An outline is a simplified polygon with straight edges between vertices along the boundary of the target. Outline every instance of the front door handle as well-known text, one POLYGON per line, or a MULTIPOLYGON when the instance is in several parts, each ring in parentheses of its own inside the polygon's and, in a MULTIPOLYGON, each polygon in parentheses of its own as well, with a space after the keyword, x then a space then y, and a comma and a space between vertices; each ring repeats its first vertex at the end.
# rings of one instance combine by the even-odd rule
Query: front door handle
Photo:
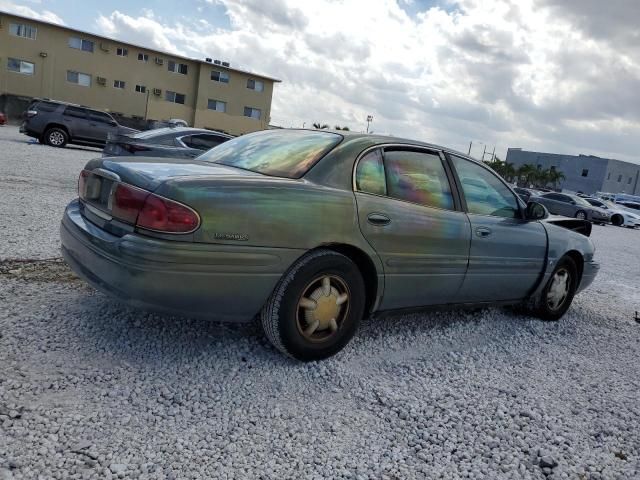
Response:
POLYGON ((492 232, 490 228, 486 227, 477 227, 476 230, 476 234, 478 237, 485 238, 491 235, 492 232))
POLYGON ((383 226, 387 225, 391 222, 390 218, 383 214, 377 213, 370 213, 367 218, 369 223, 376 226, 383 226))

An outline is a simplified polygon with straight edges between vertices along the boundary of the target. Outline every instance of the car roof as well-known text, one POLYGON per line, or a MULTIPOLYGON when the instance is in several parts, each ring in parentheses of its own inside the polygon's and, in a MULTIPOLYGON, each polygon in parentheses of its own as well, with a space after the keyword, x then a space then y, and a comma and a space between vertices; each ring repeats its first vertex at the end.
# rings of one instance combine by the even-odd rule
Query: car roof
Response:
POLYGON ((178 136, 192 134, 210 134, 228 138, 234 138, 231 136, 217 131, 188 127, 162 127, 162 128, 147 130, 131 135, 135 138, 145 138, 145 139, 163 136, 178 136))

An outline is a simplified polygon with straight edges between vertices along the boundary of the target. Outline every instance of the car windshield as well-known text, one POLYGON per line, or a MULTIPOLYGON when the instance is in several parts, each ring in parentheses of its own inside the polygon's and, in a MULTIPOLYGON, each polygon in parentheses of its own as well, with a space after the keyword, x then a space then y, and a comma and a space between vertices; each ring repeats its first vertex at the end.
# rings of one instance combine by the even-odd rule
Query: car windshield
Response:
POLYGON ((588 206, 588 207, 593 206, 583 198, 576 196, 571 196, 571 198, 575 201, 577 205, 588 206))
POLYGON ((343 139, 341 135, 323 131, 284 130, 261 131, 241 136, 220 145, 198 157, 199 160, 235 167, 271 176, 290 178, 300 178, 323 156, 343 139))

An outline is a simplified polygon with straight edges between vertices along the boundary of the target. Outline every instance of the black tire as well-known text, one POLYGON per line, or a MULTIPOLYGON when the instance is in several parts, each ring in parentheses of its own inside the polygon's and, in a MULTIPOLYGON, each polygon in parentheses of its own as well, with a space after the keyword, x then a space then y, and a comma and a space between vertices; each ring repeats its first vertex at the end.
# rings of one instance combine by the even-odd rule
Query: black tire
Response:
POLYGON ((56 127, 52 127, 47 130, 44 135, 44 140, 47 145, 60 148, 65 147, 68 142, 69 138, 67 133, 64 129, 56 127))
MULTIPOLYGON (((274 346, 284 354, 301 361, 310 361, 323 359, 338 353, 353 337, 363 316, 365 305, 365 285, 357 266, 347 257, 331 250, 319 249, 304 255, 285 273, 261 311, 261 322, 266 336, 274 346), (316 281, 326 278, 330 278, 330 295, 318 297, 313 312, 321 300, 335 299, 339 289, 346 289, 347 300, 338 307, 339 325, 334 318, 331 328, 323 323, 323 327, 318 327, 318 321, 314 319, 316 330, 308 334, 308 329, 313 329, 306 310, 303 317, 303 308, 300 304, 304 295, 313 289, 316 281), (312 338, 317 334, 319 338, 312 338)), ((318 293, 317 288, 312 293, 318 293)), ((312 319, 315 313, 310 313, 312 319)))
POLYGON ((578 270, 574 260, 567 256, 559 260, 552 274, 542 292, 537 305, 533 313, 541 319, 549 321, 555 321, 560 319, 566 312, 570 306, 574 297, 578 284, 578 270), (559 305, 553 307, 550 294, 556 275, 562 271, 567 272, 569 277, 568 282, 568 290, 565 297, 559 305))
POLYGON ((612 218, 611 219, 612 224, 616 226, 622 226, 624 223, 624 218, 622 215, 618 214, 614 214, 612 218))
POLYGON ((587 219, 587 215, 585 211, 579 210, 581 211, 576 212, 575 217, 575 218, 583 220, 585 220, 587 219))

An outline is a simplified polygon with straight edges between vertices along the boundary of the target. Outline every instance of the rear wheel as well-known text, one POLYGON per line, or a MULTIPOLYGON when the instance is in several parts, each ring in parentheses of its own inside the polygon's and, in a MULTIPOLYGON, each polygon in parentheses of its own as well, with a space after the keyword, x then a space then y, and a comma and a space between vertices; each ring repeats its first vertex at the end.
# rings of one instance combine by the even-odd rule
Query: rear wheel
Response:
POLYGON ((67 144, 68 140, 68 135, 65 130, 57 127, 53 127, 48 129, 45 133, 44 137, 44 141, 49 145, 55 147, 63 147, 67 144))
POLYGON ((575 263, 570 257, 566 256, 560 259, 549 280, 542 292, 541 297, 534 313, 542 319, 553 321, 560 319, 566 313, 572 302, 578 283, 578 271, 575 263))
POLYGON ((575 216, 575 218, 582 220, 585 220, 586 218, 586 213, 583 211, 578 211, 575 216))
POLYGON ((622 215, 616 214, 611 218, 611 220, 613 225, 618 226, 622 226, 624 223, 624 219, 622 215))
POLYGON ((296 359, 303 361, 320 360, 333 355, 342 349, 353 336, 363 315, 365 302, 365 291, 364 282, 358 268, 348 257, 333 251, 321 249, 312 252, 299 259, 282 278, 261 312, 261 320, 266 336, 278 350, 296 359))

